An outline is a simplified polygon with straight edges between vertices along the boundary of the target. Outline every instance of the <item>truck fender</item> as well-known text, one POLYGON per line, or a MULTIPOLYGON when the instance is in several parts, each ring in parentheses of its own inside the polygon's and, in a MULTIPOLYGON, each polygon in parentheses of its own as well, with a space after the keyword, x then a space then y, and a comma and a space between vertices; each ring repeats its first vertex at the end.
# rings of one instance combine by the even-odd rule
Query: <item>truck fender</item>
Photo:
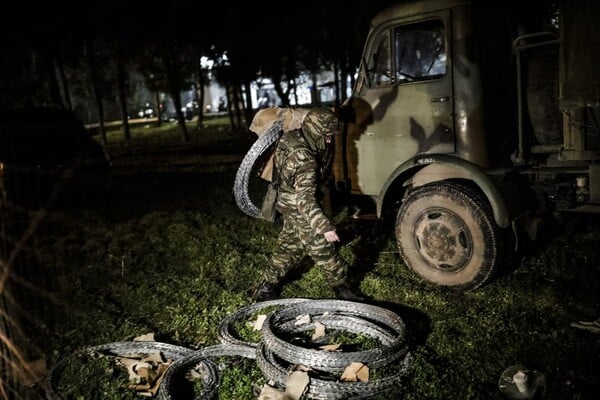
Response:
POLYGON ((415 186, 420 186, 428 183, 455 178, 467 179, 475 183, 482 191, 490 203, 494 216, 495 221, 500 227, 505 228, 510 225, 508 210, 503 197, 492 179, 477 165, 462 159, 446 155, 435 154, 437 155, 425 155, 413 158, 400 165, 390 176, 382 188, 377 199, 377 215, 381 215, 385 195, 390 187, 395 181, 399 177, 411 170, 418 169, 412 176, 412 181, 415 186))

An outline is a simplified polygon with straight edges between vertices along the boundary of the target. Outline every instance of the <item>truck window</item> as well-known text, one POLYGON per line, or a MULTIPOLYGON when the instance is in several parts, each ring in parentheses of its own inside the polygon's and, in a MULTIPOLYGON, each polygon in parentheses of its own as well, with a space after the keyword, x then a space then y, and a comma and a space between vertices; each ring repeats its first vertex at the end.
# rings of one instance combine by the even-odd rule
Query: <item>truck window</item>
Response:
POLYGON ((447 64, 444 35, 444 26, 442 22, 438 20, 431 20, 414 24, 401 26, 395 29, 394 38, 394 43, 396 80, 400 83, 410 81, 427 80, 442 77, 446 72, 446 62, 447 64))
POLYGON ((372 86, 389 86, 392 82, 390 40, 390 35, 389 31, 384 31, 377 39, 376 45, 374 47, 374 52, 372 56, 371 65, 369 69, 370 73, 371 73, 370 80, 372 86))

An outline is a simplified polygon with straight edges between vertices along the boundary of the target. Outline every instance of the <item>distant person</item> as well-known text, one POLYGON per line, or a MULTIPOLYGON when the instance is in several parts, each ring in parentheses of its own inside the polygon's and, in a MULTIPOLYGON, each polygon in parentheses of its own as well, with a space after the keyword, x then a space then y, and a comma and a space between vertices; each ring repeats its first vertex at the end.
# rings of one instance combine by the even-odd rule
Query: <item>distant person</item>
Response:
POLYGON ((218 107, 218 111, 221 112, 226 111, 225 100, 222 95, 221 97, 219 97, 218 107))
POLYGON ((259 105, 258 103, 259 108, 266 108, 270 106, 270 99, 267 93, 265 92, 259 99, 258 101, 259 105))
POLYGON ((292 130, 283 134, 277 145, 274 156, 274 173, 278 174, 279 187, 277 205, 277 210, 283 215, 283 227, 279 234, 276 248, 262 274, 263 280, 253 296, 256 301, 264 301, 278 297, 282 288, 281 282, 288 272, 296 267, 305 256, 309 255, 323 271, 337 298, 354 301, 363 301, 365 297, 347 284, 347 266, 337 254, 335 243, 340 241, 335 226, 324 213, 319 202, 319 188, 328 180, 333 149, 333 135, 339 132, 339 121, 333 112, 325 108, 316 108, 308 111, 299 129, 292 130))
POLYGON ((193 110, 191 107, 185 107, 183 111, 184 112, 184 116, 186 120, 191 121, 193 118, 194 117, 193 110))

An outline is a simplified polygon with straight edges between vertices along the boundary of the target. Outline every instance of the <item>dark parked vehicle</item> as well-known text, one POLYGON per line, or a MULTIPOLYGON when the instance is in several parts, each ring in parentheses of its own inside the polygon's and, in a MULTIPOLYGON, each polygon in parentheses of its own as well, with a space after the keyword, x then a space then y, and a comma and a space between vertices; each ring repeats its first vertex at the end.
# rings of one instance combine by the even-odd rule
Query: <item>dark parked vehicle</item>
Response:
POLYGON ((111 186, 111 168, 110 163, 102 147, 88 132, 81 121, 70 111, 54 108, 30 108, 0 112, 0 202, 28 208, 37 208, 46 206, 70 205, 75 206, 91 204, 104 198, 111 186))

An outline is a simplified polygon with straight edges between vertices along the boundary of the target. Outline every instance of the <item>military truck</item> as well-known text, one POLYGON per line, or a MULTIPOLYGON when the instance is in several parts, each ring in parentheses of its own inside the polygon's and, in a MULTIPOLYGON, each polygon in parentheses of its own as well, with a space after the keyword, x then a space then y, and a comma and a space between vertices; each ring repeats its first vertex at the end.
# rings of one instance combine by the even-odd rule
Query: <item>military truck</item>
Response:
POLYGON ((369 199, 378 218, 392 222, 400 255, 408 267, 429 283, 470 291, 490 281, 514 247, 536 238, 540 225, 570 212, 600 212, 600 39, 597 17, 600 13, 600 2, 580 0, 557 2, 543 0, 528 4, 528 11, 516 2, 495 3, 458 0, 406 1, 381 11, 372 19, 353 93, 340 110, 345 121, 343 135, 337 138, 334 170, 335 188, 355 198, 369 199))

